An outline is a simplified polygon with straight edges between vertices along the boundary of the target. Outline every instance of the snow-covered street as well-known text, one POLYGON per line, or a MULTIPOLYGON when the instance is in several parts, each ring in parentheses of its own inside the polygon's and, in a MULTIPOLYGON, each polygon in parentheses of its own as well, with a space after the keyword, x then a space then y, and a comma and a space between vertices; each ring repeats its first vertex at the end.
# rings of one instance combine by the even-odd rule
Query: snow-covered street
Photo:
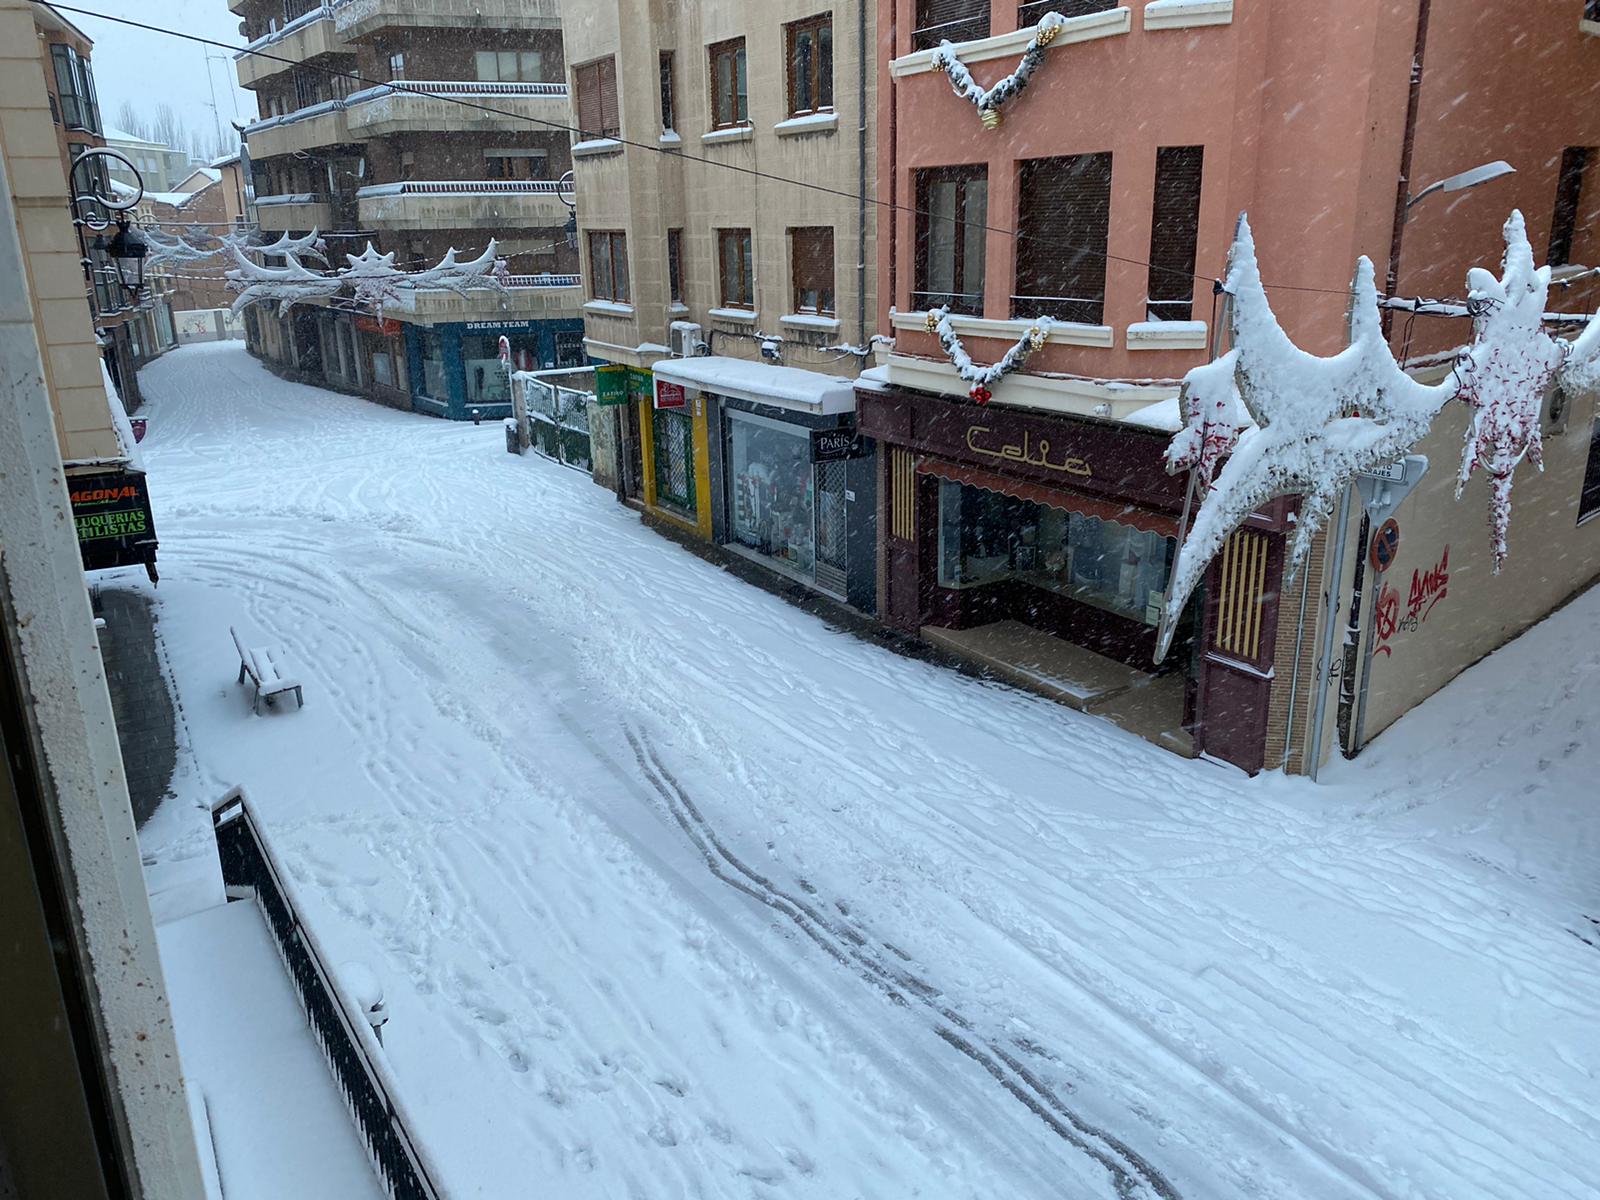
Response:
POLYGON ((1600 1195, 1600 810, 1593 801, 1600 770, 1600 590, 1593 591, 1462 677, 1317 784, 1180 759, 1092 717, 878 648, 835 629, 671 544, 577 471, 505 453, 501 426, 451 424, 276 379, 234 342, 174 350, 144 370, 145 456, 162 549, 157 625, 181 710, 176 791, 142 831, 145 854, 167 862, 204 853, 212 835, 204 807, 235 783, 247 787, 323 941, 382 977, 392 1015, 384 1045, 452 1197, 1065 1197, 1500 1200, 1600 1195), (280 643, 298 666, 307 704, 252 717, 229 632, 280 643))

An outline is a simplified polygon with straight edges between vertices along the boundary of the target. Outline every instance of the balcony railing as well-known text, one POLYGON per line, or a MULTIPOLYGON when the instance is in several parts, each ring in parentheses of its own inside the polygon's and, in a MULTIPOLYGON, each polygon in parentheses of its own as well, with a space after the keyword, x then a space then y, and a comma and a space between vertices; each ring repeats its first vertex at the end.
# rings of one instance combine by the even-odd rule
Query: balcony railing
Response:
POLYGON ((371 185, 357 189, 357 199, 409 194, 428 195, 491 195, 525 193, 558 194, 571 189, 556 181, 530 180, 472 180, 466 181, 408 181, 371 185))
POLYGON ((981 315, 983 310, 983 292, 972 293, 913 291, 910 296, 915 310, 929 310, 943 307, 949 309, 951 313, 970 315, 981 315))
POLYGON ((1011 315, 1013 319, 1027 319, 1046 316, 1058 321, 1099 326, 1103 321, 1104 297, 1081 298, 1050 296, 1013 295, 1011 299, 1011 315))
POLYGON ((314 8, 286 23, 250 41, 245 48, 234 55, 236 61, 243 59, 252 53, 278 42, 301 29, 323 20, 331 20, 334 6, 329 3, 314 8))
POLYGON ((563 186, 557 181, 492 179, 488 180, 405 181, 365 186, 357 191, 358 217, 363 226, 409 229, 440 227, 463 229, 557 229, 568 217, 563 186))
POLYGON ((1066 18, 1071 18, 1109 11, 1119 6, 1124 0, 1029 0, 1018 5, 1018 23, 1020 28, 1034 25, 1049 12, 1055 12, 1066 18))
POLYGON ((353 106, 387 95, 418 94, 432 96, 476 96, 523 95, 567 97, 568 85, 562 82, 478 81, 474 80, 418 81, 405 80, 377 86, 352 93, 346 100, 347 105, 353 106))

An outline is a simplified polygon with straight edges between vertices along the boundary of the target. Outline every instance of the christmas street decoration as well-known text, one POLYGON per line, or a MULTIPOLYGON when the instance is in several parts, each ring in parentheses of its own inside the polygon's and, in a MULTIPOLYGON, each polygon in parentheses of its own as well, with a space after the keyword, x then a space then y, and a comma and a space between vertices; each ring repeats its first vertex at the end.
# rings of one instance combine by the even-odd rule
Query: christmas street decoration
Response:
POLYGON ((956 94, 970 101, 977 110, 986 128, 995 129, 1002 123, 1002 108, 1025 89, 1031 76, 1044 57, 1044 51, 1054 40, 1067 18, 1051 11, 1042 17, 1015 70, 986 90, 977 84, 968 68, 957 58, 955 46, 948 41, 942 41, 931 57, 932 65, 946 73, 956 94))
POLYGON ((328 274, 312 271, 300 263, 300 252, 316 252, 313 248, 279 249, 279 244, 252 249, 256 253, 282 253, 288 262, 284 267, 271 267, 255 262, 236 246, 227 247, 236 265, 226 272, 229 289, 238 295, 232 307, 236 313, 252 303, 277 301, 280 315, 297 302, 333 298, 349 287, 353 305, 371 309, 381 317, 384 307, 398 301, 403 293, 441 289, 465 296, 473 290, 503 291, 507 274, 506 261, 498 256, 498 245, 492 238, 481 256, 466 262, 457 261, 457 253, 452 247, 436 266, 419 272, 404 272, 395 266, 393 253, 381 254, 369 243, 361 255, 345 255, 348 265, 328 274))
POLYGON ((928 331, 937 335, 944 352, 955 367, 960 378, 970 384, 969 396, 980 405, 987 404, 992 397, 991 385, 1020 369, 1031 354, 1045 343, 1053 323, 1050 317, 1041 317, 1026 330, 1021 338, 995 363, 986 367, 978 367, 968 355, 949 318, 948 306, 928 311, 926 322, 928 331))

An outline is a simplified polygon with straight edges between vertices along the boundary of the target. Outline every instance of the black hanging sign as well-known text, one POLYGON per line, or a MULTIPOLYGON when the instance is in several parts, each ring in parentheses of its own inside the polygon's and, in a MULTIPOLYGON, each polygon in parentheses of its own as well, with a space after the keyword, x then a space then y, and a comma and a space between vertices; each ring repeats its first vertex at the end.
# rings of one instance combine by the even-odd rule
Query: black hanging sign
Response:
POLYGON ((863 451, 860 438, 853 428, 833 428, 829 429, 814 429, 810 431, 811 447, 811 462, 818 463, 847 460, 862 457, 863 451))

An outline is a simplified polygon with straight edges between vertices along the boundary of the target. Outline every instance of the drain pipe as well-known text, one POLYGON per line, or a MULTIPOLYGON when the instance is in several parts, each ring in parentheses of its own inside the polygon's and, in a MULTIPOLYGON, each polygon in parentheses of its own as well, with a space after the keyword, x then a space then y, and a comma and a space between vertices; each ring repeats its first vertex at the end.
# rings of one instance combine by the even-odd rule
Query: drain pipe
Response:
MULTIPOLYGON (((1424 58, 1431 10, 1431 0, 1418 0, 1418 16, 1405 119, 1402 152, 1388 268, 1386 275, 1385 295, 1393 297, 1398 285, 1398 273, 1409 199, 1409 181, 1412 168, 1419 111, 1424 58)), ((1382 329, 1387 338, 1392 326, 1393 310, 1385 307, 1382 317, 1382 329)))
POLYGON ((865 240, 867 221, 867 140, 868 126, 867 103, 868 57, 866 0, 857 0, 858 48, 858 235, 857 239, 858 257, 857 277, 858 299, 857 346, 866 346, 866 291, 867 269, 865 240))

